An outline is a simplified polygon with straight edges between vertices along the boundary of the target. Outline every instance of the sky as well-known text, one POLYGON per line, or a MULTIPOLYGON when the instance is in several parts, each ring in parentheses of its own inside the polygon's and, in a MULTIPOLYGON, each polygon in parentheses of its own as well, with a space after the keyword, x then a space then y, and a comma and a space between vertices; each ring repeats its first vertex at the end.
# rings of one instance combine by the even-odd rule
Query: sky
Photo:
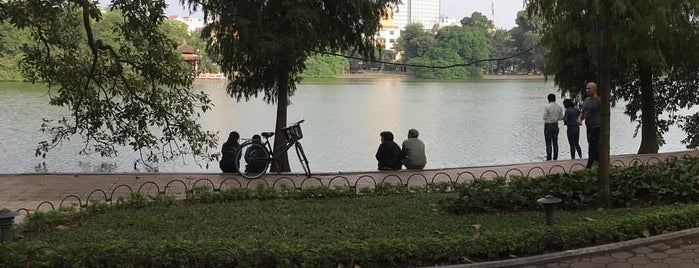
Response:
POLYGON ((490 0, 441 0, 441 5, 440 10, 443 15, 460 20, 464 17, 469 16, 474 12, 477 11, 485 15, 490 19, 494 21, 496 28, 503 29, 510 29, 516 26, 515 20, 517 12, 524 9, 523 0, 492 0, 495 15, 494 19, 492 16, 490 0))
MULTIPOLYGON (((491 9, 491 0, 441 0, 441 5, 440 9, 442 14, 460 21, 463 17, 470 16, 473 12, 477 11, 485 15, 490 19, 494 21, 496 27, 500 29, 510 29, 516 26, 515 21, 517 12, 524 9, 523 0, 492 0, 495 12, 495 16, 493 20, 491 9)), ((190 16, 189 12, 182 8, 178 0, 167 0, 169 6, 167 15, 177 15, 190 16)), ((202 14, 193 14, 192 17, 202 17, 202 14)))

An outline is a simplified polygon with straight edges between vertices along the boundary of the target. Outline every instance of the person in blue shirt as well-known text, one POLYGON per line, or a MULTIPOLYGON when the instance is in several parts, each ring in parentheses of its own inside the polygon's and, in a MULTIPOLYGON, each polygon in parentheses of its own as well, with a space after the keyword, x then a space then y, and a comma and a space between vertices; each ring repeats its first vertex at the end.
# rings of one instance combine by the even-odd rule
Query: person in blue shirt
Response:
POLYGON ((571 99, 565 99, 563 103, 565 108, 564 119, 564 123, 567 127, 567 136, 570 147, 571 159, 575 159, 576 151, 580 159, 582 158, 581 149, 579 142, 579 138, 580 126, 577 120, 581 111, 576 107, 571 99))
MULTIPOLYGON (((259 173, 263 172, 266 167, 266 161, 260 160, 256 158, 261 158, 266 156, 264 151, 260 147, 252 146, 247 148, 245 155, 246 164, 245 173, 259 173)), ((260 135, 255 134, 257 135, 253 135, 252 140, 257 143, 262 144, 260 135)))

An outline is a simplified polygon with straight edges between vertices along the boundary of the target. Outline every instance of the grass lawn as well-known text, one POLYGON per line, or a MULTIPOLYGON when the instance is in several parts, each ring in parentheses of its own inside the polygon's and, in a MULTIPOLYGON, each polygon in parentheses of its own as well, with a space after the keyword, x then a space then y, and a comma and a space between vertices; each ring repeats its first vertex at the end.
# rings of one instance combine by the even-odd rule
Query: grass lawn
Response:
MULTIPOLYGON (((461 237, 476 236, 488 233, 516 233, 526 230, 546 230, 543 211, 495 214, 450 215, 437 210, 437 202, 452 194, 420 194, 350 198, 325 199, 249 201, 209 204, 178 204, 167 207, 150 207, 139 209, 127 209, 113 210, 52 231, 26 237, 31 241, 42 241, 50 244, 70 247, 83 245, 87 241, 117 241, 138 244, 148 241, 190 241, 218 241, 251 246, 273 242, 314 248, 324 244, 347 243, 359 243, 373 239, 385 240, 409 238, 414 239, 426 238, 435 239, 457 236, 461 237)), ((654 213, 667 207, 642 208, 567 212, 555 211, 556 226, 573 226, 587 223, 600 224, 629 217, 654 213)), ((699 210, 698 205, 682 205, 684 209, 699 210)))

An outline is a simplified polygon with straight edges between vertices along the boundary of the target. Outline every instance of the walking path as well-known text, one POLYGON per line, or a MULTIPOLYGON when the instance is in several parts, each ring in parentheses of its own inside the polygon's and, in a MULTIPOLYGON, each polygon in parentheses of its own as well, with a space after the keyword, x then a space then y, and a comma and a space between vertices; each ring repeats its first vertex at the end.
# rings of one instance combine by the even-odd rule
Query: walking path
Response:
POLYGON ((566 251, 509 260, 488 262, 461 265, 445 266, 441 268, 476 268, 499 267, 548 268, 654 268, 694 268, 699 267, 699 228, 695 228, 646 238, 638 239, 616 243, 566 251))
MULTIPOLYGON (((491 178, 499 176, 527 175, 532 176, 568 172, 583 169, 587 161, 583 160, 565 160, 505 165, 456 168, 415 171, 330 173, 316 174, 309 178, 301 174, 269 174, 254 180, 248 180, 237 174, 205 173, 58 173, 0 174, 0 209, 7 208, 27 213, 36 210, 52 210, 64 204, 76 204, 85 205, 91 200, 111 201, 133 192, 148 194, 164 193, 183 200, 187 190, 200 185, 220 190, 236 187, 253 188, 262 183, 270 187, 280 187, 284 184, 295 187, 322 186, 348 186, 357 189, 372 187, 378 183, 396 183, 414 185, 423 185, 433 182, 461 182, 476 178, 491 178)), ((680 232, 643 239, 583 249, 510 260, 455 266, 450 267, 654 267, 699 267, 699 233, 699 229, 691 229, 680 232)), ((643 155, 622 155, 610 157, 613 166, 625 166, 657 163, 670 158, 699 157, 699 150, 643 155)))

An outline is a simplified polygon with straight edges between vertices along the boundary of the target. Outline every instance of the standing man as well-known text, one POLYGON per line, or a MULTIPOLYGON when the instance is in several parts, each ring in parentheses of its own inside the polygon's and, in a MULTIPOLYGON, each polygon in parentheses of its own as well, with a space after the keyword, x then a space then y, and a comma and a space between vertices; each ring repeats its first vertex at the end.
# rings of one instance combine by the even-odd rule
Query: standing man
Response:
POLYGON ((559 130, 558 121, 563 120, 563 108, 559 105, 555 103, 556 99, 555 94, 550 94, 547 96, 549 104, 545 109, 543 117, 545 123, 544 128, 544 133, 546 145, 546 161, 557 160, 558 156, 558 138, 559 130), (553 150, 553 158, 552 155, 552 148, 553 150))
POLYGON ((588 151, 588 159, 587 168, 591 168, 594 162, 599 161, 599 150, 598 146, 601 123, 601 116, 600 112, 601 104, 601 99, 597 93, 597 84, 594 82, 590 82, 586 84, 586 92, 588 97, 584 101, 583 106, 583 110, 578 119, 578 124, 581 125, 583 120, 585 121, 587 132, 587 138, 589 146, 588 151))

